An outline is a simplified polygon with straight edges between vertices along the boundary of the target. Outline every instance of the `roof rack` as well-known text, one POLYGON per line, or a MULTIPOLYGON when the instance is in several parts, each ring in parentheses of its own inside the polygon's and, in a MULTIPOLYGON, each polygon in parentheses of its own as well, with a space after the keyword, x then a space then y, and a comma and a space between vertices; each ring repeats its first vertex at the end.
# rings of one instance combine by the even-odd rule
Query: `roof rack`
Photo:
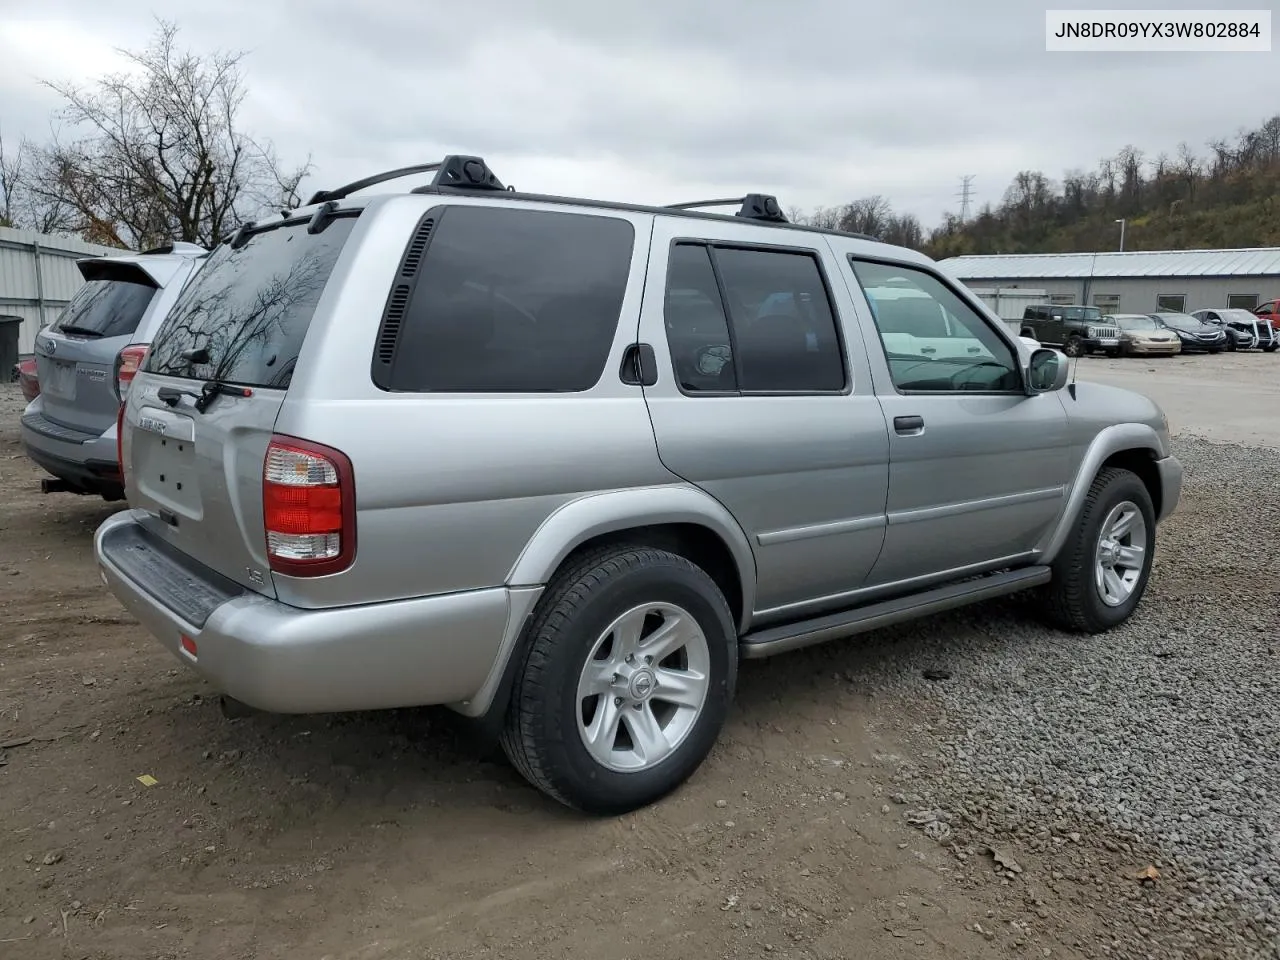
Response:
POLYGON ((502 191, 507 190, 480 156, 450 155, 437 162, 413 165, 373 175, 332 190, 317 191, 307 202, 307 206, 333 200, 340 200, 359 190, 391 180, 415 174, 435 171, 435 175, 430 185, 434 187, 464 187, 468 189, 502 191))
POLYGON ((740 208, 735 215, 742 218, 780 223, 789 222, 783 213, 776 197, 771 195, 754 193, 738 198, 688 202, 666 205, 670 209, 692 209, 739 204, 740 208))

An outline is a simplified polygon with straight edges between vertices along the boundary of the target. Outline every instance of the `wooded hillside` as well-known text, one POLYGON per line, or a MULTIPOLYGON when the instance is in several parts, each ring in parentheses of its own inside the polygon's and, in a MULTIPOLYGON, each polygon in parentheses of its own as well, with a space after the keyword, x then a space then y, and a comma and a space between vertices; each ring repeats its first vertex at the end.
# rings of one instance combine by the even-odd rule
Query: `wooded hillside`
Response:
POLYGON ((1215 139, 1200 154, 1184 143, 1175 154, 1150 156, 1131 144, 1101 161, 1094 171, 1070 170, 1057 182, 1038 170, 1017 173, 998 205, 987 204, 962 224, 957 215, 948 214, 941 225, 928 232, 911 215, 895 215, 887 201, 878 196, 800 216, 804 221, 876 235, 887 241, 920 249, 936 259, 965 254, 1113 250, 1119 248, 1120 226, 1115 220, 1125 218, 1125 250, 1274 246, 1280 243, 1280 118, 1277 114, 1253 130, 1243 130, 1232 139, 1215 139))

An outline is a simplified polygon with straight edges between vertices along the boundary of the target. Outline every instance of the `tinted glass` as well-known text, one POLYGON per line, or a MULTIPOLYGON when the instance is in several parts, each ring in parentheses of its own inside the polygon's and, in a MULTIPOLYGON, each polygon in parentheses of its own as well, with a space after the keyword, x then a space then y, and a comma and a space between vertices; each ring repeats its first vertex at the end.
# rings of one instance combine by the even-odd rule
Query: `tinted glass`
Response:
POLYGON ((718 248, 713 252, 723 285, 733 326, 738 381, 743 392, 822 392, 843 390, 845 383, 843 355, 835 324, 835 318, 816 259, 810 253, 718 248))
POLYGON ((599 381, 613 343, 631 264, 634 232, 630 222, 612 217, 503 208, 458 206, 447 208, 439 218, 406 313, 393 361, 390 389, 420 392, 573 392, 587 390, 599 381))
POLYGON ((1184 310, 1185 304, 1185 295, 1162 295, 1157 297, 1157 306, 1160 311, 1173 311, 1180 312, 1184 310))
POLYGON ((673 249, 669 261, 664 313, 666 330, 675 374, 682 389, 686 391, 734 391, 738 389, 729 331, 708 249, 702 245, 680 244, 673 249))
POLYGON ((1258 304, 1258 296, 1255 294, 1235 294, 1227 296, 1227 308, 1240 309, 1250 313, 1258 304))
POLYGON ((1100 320, 1102 315, 1101 310, 1097 307, 1089 307, 1080 306, 1065 308, 1064 314, 1067 319, 1074 320, 1094 321, 1100 320))
POLYGON ((1021 391, 1022 381, 1012 348, 979 314, 936 277, 928 272, 904 266, 849 260, 871 308, 895 387, 905 391, 1021 391))
POLYGON ((120 280, 93 280, 83 284, 53 326, 53 330, 65 332, 69 336, 81 336, 96 339, 130 335, 134 333, 157 291, 156 287, 120 280))
POLYGON ((352 216, 335 219, 319 234, 309 234, 305 224, 281 227, 250 236, 245 246, 233 250, 229 244, 219 246, 181 295, 158 332, 143 369, 151 372, 204 380, 212 378, 243 385, 274 388, 287 387, 319 299, 356 220, 352 216), (182 358, 184 353, 203 350, 208 353, 197 362, 182 358))

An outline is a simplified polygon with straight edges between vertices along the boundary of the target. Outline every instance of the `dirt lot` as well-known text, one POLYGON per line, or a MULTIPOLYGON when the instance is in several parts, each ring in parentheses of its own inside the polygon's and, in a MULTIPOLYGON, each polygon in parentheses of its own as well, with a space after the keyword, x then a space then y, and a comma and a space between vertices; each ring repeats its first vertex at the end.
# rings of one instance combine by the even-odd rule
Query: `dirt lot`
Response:
MULTIPOLYGON (((91 561, 91 535, 113 506, 74 496, 43 496, 16 439, 20 399, 12 387, 0 386, 0 790, 0 958, 471 958, 861 957, 866 958, 1173 956, 1173 940, 1213 957, 1249 955, 1196 925, 1188 896, 1163 851, 1094 823, 1085 842, 1024 843, 986 829, 1003 811, 965 806, 950 823, 909 823, 911 798, 899 794, 905 768, 923 792, 942 764, 938 738, 964 724, 921 672, 945 658, 938 650, 1031 630, 1014 600, 886 633, 867 643, 834 644, 744 668, 736 709, 714 756, 685 788, 657 807, 615 820, 585 821, 545 800, 444 712, 427 710, 334 717, 223 719, 213 692, 146 636, 102 587, 91 561), (1133 910, 1145 910, 1150 953, 1121 946, 1120 933, 1138 931, 1133 910), (1151 864, 1167 872, 1155 883, 1134 878, 1151 864)), ((1144 612, 1184 588, 1183 556, 1164 550, 1144 612)), ((1247 358, 1275 384, 1280 363, 1256 356, 1199 361, 1198 375, 1226 376, 1247 358)), ((1170 522, 1192 538, 1207 494, 1192 479, 1185 509, 1170 522)), ((1090 360, 1080 375, 1114 379, 1114 363, 1090 360)), ((1135 361, 1133 377, 1156 364, 1135 361)))

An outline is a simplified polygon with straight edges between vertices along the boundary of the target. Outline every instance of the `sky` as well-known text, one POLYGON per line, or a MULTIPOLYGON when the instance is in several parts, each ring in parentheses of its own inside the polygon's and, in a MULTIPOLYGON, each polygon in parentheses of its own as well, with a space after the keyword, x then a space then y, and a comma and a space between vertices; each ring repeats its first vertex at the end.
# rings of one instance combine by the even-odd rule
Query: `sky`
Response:
MULTIPOLYGON (((120 66, 117 48, 142 49, 154 31, 157 13, 180 25, 180 43, 196 50, 245 50, 248 94, 241 117, 245 130, 272 141, 285 163, 314 162, 303 194, 383 170, 452 153, 481 154, 504 183, 529 191, 658 204, 763 191, 805 211, 879 193, 929 227, 959 208, 960 176, 973 174, 974 205, 998 202, 1016 171, 1035 168, 1056 179, 1133 143, 1151 157, 1185 141, 1203 153, 1207 140, 1258 125, 1280 107, 1280 53, 1046 53, 1045 6, 1025 0, 902 0, 881 7, 859 0, 490 0, 478 4, 428 0, 166 0, 0 0, 0 135, 47 139, 60 101, 40 80, 87 82, 120 66)), ((1197 9, 1250 7, 1200 1, 1197 9)))

